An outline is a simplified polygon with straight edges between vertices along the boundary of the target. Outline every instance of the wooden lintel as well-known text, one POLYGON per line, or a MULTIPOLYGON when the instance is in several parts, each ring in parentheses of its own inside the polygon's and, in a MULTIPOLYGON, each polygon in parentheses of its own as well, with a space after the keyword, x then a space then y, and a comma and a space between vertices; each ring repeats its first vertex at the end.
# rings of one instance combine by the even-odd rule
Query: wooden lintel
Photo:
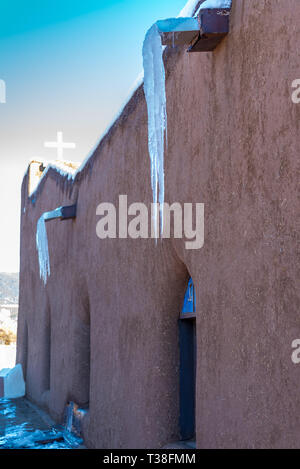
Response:
POLYGON ((213 51, 222 40, 229 32, 229 27, 230 9, 204 9, 199 12, 200 31, 197 37, 193 41, 191 45, 188 50, 188 52, 204 52, 213 51))
POLYGON ((195 312, 193 313, 181 313, 180 315, 180 319, 183 320, 187 320, 196 319, 196 314, 195 312))
POLYGON ((75 204, 76 205, 58 207, 58 208, 50 212, 45 213, 45 222, 48 222, 57 219, 63 220, 75 218, 76 217, 77 205, 75 204))
POLYGON ((76 203, 75 205, 67 206, 62 207, 62 214, 61 219, 63 220, 67 219, 76 218, 77 207, 76 203))
POLYGON ((192 30, 190 31, 185 31, 165 32, 161 33, 162 43, 164 45, 173 47, 174 46, 183 46, 189 44, 191 44, 194 39, 198 36, 199 32, 199 30, 192 30))

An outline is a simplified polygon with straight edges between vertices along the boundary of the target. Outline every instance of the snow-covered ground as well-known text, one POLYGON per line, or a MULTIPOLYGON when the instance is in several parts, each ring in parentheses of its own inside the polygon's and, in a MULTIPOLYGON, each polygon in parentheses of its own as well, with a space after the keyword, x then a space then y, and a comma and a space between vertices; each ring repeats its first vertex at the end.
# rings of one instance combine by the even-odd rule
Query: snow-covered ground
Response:
POLYGON ((82 440, 73 434, 69 433, 65 428, 60 425, 56 425, 45 412, 39 409, 23 397, 18 399, 0 399, 0 449, 83 449, 82 440))
POLYGON ((6 331, 10 331, 14 334, 18 333, 17 332, 17 320, 12 318, 9 309, 2 308, 0 311, 0 329, 2 329, 6 331))
POLYGON ((16 345, 0 345, 0 370, 4 368, 12 368, 15 366, 16 356, 16 345))

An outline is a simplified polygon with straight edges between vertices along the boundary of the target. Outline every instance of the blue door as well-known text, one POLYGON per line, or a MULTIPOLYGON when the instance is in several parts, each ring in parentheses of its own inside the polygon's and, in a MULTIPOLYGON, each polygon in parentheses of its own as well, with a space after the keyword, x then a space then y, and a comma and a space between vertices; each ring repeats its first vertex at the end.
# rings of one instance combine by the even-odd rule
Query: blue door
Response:
POLYGON ((180 363, 180 431, 182 440, 189 440, 195 438, 195 401, 196 379, 196 301, 194 285, 191 277, 188 283, 183 306, 179 322, 180 363))

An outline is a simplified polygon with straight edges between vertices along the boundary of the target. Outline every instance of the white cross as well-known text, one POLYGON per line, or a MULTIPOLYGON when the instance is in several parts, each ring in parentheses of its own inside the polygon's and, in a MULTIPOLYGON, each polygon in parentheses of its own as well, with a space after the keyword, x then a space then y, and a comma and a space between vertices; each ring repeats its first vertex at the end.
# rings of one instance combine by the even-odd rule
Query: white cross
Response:
POLYGON ((57 133, 57 141, 55 142, 46 142, 44 143, 44 147, 49 148, 57 148, 57 158, 61 160, 63 159, 63 150, 66 149, 73 149, 77 148, 75 143, 71 143, 63 142, 63 132, 59 131, 57 133))

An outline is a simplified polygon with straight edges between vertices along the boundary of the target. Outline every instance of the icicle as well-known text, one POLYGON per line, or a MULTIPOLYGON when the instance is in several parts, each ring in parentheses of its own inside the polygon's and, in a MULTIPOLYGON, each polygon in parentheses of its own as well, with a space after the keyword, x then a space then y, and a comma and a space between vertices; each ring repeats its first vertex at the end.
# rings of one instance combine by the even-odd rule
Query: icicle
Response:
POLYGON ((37 225, 36 240, 36 244, 38 252, 40 272, 40 277, 43 281, 45 286, 47 282, 47 277, 50 276, 50 264, 48 246, 48 242, 45 219, 46 221, 46 213, 44 213, 38 221, 37 225))
POLYGON ((62 213, 63 207, 59 207, 54 210, 49 212, 45 212, 38 221, 37 225, 36 242, 36 246, 38 251, 40 271, 40 276, 46 286, 47 281, 47 277, 50 276, 50 264, 48 246, 48 241, 46 227, 46 220, 51 220, 62 217, 62 213))
MULTIPOLYGON (((164 152, 165 138, 167 141, 167 118, 166 101, 165 78, 165 72, 163 60, 163 49, 161 35, 162 32, 173 32, 173 44, 175 31, 187 31, 190 29, 180 29, 191 25, 190 17, 195 11, 198 2, 195 0, 189 0, 177 19, 172 18, 159 21, 152 26, 148 31, 145 38, 143 46, 144 84, 144 89, 148 113, 148 147, 151 164, 151 183, 153 195, 153 204, 160 203, 160 227, 161 235, 163 231, 164 178, 164 152)), ((199 6, 198 14, 201 8, 231 8, 231 0, 207 0, 199 6)), ((157 218, 156 211, 154 211, 154 227, 157 227, 157 218)), ((198 30, 199 26, 196 21, 192 30, 198 30)))
POLYGON ((66 427, 67 432, 71 433, 72 432, 73 422, 74 404, 73 402, 70 402, 67 408, 67 412, 66 427))
MULTIPOLYGON (((163 60, 163 48, 159 31, 157 24, 154 24, 148 31, 145 38, 143 46, 144 82, 144 89, 148 111, 148 147, 151 164, 151 183, 153 195, 153 203, 160 202, 160 212, 161 234, 163 231, 163 214, 164 192, 164 153, 165 135, 167 127, 166 97, 165 86, 165 72, 163 60)), ((156 216, 154 213, 154 226, 157 226, 156 216)))

